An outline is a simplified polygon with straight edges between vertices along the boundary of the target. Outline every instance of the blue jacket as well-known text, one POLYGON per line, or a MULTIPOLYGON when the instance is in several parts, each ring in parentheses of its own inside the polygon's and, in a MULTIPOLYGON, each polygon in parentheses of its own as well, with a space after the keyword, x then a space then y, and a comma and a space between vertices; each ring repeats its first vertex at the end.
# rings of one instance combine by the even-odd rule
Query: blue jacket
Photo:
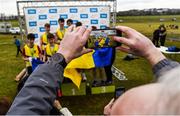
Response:
POLYGON ((15 44, 16 46, 20 46, 20 41, 17 39, 15 39, 15 44))

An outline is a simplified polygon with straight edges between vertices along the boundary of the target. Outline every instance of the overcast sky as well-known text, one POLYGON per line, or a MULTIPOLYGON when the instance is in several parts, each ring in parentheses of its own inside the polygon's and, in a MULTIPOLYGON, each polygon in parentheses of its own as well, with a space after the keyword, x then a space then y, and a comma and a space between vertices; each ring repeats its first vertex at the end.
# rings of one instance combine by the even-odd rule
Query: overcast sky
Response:
MULTIPOLYGON (((118 1, 117 10, 117 11, 121 11, 133 9, 139 9, 156 8, 180 8, 180 0, 116 0, 118 1)), ((0 13, 5 13, 7 15, 11 14, 15 14, 15 15, 17 14, 16 1, 17 0, 0 0, 0 13)))

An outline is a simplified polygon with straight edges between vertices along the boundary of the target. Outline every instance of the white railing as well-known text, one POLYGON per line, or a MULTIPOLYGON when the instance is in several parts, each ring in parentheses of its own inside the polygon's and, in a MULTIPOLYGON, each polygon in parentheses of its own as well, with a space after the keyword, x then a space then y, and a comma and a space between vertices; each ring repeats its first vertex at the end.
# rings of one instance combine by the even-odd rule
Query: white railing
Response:
POLYGON ((125 75, 126 74, 114 66, 113 65, 111 69, 113 74, 118 80, 128 80, 125 75))

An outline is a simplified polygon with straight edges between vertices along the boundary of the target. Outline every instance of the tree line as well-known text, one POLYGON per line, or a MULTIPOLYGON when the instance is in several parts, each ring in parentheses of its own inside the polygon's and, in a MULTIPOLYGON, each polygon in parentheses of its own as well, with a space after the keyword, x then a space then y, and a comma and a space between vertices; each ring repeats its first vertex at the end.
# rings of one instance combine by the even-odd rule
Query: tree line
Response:
POLYGON ((157 9, 153 8, 155 9, 149 9, 139 10, 133 9, 135 10, 121 11, 117 12, 117 16, 142 16, 157 15, 180 15, 180 9, 166 9, 168 8, 164 9, 157 9))

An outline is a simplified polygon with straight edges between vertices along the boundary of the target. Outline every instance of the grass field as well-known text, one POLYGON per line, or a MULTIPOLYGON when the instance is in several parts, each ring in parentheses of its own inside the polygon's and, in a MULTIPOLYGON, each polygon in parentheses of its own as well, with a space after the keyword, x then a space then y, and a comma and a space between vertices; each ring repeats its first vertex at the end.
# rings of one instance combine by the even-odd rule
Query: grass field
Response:
MULTIPOLYGON (((17 84, 14 80, 15 76, 25 67, 24 63, 21 57, 15 57, 16 53, 16 48, 14 44, 13 45, 12 35, 10 35, 0 34, 0 89, 0 97, 5 96, 7 96, 12 100, 16 94, 16 88, 17 84)), ((132 61, 124 61, 123 58, 126 54, 121 52, 117 52, 116 57, 116 59, 114 65, 124 72, 126 77, 129 79, 126 81, 119 81, 114 78, 114 82, 117 87, 119 86, 123 86, 127 89, 148 83, 150 83, 153 79, 153 75, 151 69, 151 67, 146 60, 142 59, 143 58, 136 59, 132 61)), ((78 96, 70 97, 63 97, 61 101, 62 101, 63 106, 64 106, 68 107, 73 114, 102 114, 104 106, 110 101, 113 96, 113 94, 101 94, 99 95, 78 96)), ((160 20, 158 19, 162 18, 166 19, 166 22, 162 22, 167 25, 172 24, 176 23, 175 22, 171 22, 171 18, 175 17, 178 19, 177 20, 176 24, 180 26, 180 16, 160 16, 162 17, 155 16, 135 17, 130 16, 126 17, 118 17, 118 21, 119 20, 121 19, 125 21, 116 25, 124 25, 129 26, 136 29, 144 34, 150 38, 151 38, 153 30, 163 23, 158 21, 160 20), (148 26, 151 25, 151 27, 148 26)), ((180 30, 172 30, 168 29, 168 38, 180 38, 180 30)), ((171 41, 167 41, 165 46, 170 46, 175 45, 180 48, 180 42, 171 41)), ((177 56, 172 59, 180 62, 180 56, 177 56)), ((88 71, 85 72, 89 75, 88 79, 92 80, 92 78, 88 72, 88 71)), ((12 25, 17 26, 17 22, 15 20, 12 25)))
MULTIPOLYGON (((122 17, 118 17, 117 20, 123 20, 123 23, 119 23, 118 25, 123 25, 131 27, 139 31, 149 37, 152 37, 152 33, 154 30, 155 29, 159 27, 159 25, 163 24, 167 26, 168 25, 176 25, 180 26, 180 16, 178 15, 172 15, 167 16, 130 16, 122 17), (177 21, 172 21, 172 17, 173 18, 176 17, 177 19, 177 21), (163 19, 166 21, 162 22, 158 21, 161 19, 163 19)), ((168 34, 168 38, 180 38, 180 34, 179 30, 174 30, 167 28, 168 34)))

